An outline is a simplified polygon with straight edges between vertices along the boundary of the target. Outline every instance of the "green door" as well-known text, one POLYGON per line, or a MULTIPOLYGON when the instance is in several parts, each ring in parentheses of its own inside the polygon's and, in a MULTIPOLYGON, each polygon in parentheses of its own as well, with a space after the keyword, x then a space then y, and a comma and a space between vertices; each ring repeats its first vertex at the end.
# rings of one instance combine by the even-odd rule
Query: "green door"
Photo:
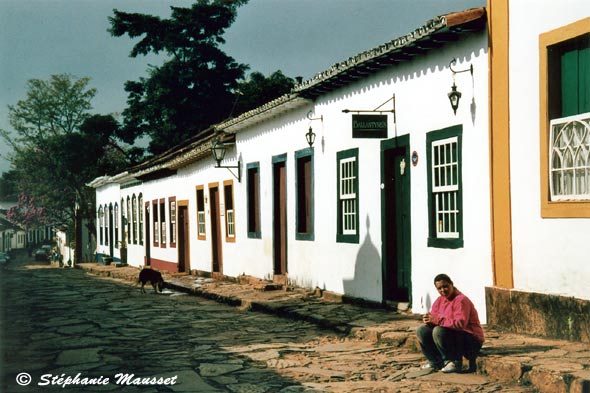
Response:
POLYGON ((409 302, 411 294, 411 227, 410 172, 409 136, 406 135, 381 142, 381 175, 382 237, 382 267, 383 301, 409 302))

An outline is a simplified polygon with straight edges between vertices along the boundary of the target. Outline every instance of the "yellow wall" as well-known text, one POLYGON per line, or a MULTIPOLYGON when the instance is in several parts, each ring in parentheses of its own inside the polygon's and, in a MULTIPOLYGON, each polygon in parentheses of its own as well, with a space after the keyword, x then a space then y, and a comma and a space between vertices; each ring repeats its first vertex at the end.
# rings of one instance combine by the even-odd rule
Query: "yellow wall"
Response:
POLYGON ((489 102, 490 120, 490 133, 491 185, 492 260, 495 286, 506 288, 513 288, 512 236, 511 217, 510 184, 510 163, 509 92, 509 0, 488 0, 489 56, 490 63, 489 68, 490 98, 489 102))

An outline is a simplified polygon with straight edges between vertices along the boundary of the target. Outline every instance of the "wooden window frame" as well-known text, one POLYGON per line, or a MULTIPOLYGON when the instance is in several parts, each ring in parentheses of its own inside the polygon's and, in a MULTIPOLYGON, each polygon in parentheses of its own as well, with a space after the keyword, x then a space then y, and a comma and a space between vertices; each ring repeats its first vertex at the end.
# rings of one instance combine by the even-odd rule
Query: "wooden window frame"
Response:
POLYGON ((549 69, 549 46, 560 44, 583 35, 590 34, 590 17, 539 35, 539 55, 540 117, 539 123, 540 135, 540 154, 541 218, 590 218, 590 200, 551 201, 549 179, 549 146, 550 124, 549 69))
POLYGON ((112 204, 110 205, 106 205, 105 203, 105 246, 110 246, 112 239, 109 237, 110 233, 110 215, 112 214, 111 210, 112 204))
POLYGON ((224 201, 225 223, 225 238, 226 242, 232 242, 232 243, 236 241, 236 210, 234 196, 234 184, 233 180, 227 180, 223 182, 223 195, 224 201), (230 225, 233 225, 233 236, 230 232, 230 225), (229 187, 231 194, 229 197, 226 193, 229 187), (234 222, 230 223, 229 215, 231 215, 234 222), (231 203, 231 209, 228 208, 228 202, 231 203))
POLYGON ((177 208, 176 197, 168 197, 169 218, 170 216, 169 225, 169 246, 172 248, 176 248, 177 224, 177 208))
POLYGON ((160 238, 160 248, 167 248, 167 241, 166 206, 166 202, 165 198, 160 198, 158 207, 159 209, 159 214, 160 238))
POLYGON ((296 211, 295 220, 295 236, 296 240, 301 240, 314 241, 314 150, 312 146, 295 152, 296 199, 295 207, 296 211), (299 164, 309 160, 310 170, 309 179, 306 178, 299 164), (306 226, 305 230, 301 230, 302 225, 306 226), (309 203, 309 213, 307 210, 307 203, 309 203), (305 217, 305 222, 302 222, 302 217, 305 217))
POLYGON ((359 200, 359 148, 353 148, 343 151, 337 152, 336 161, 337 172, 336 181, 337 181, 336 188, 337 232, 336 241, 340 243, 354 243, 358 244, 360 240, 360 214, 359 209, 360 205, 359 200), (354 175, 353 184, 355 197, 354 198, 354 207, 355 211, 354 224, 356 229, 355 233, 344 233, 343 210, 342 204, 346 200, 341 197, 341 175, 341 163, 346 160, 347 161, 354 161, 355 163, 353 170, 354 175))
POLYGON ((137 211, 138 207, 137 198, 135 194, 133 194, 132 197, 131 202, 132 210, 131 214, 132 234, 132 241, 133 245, 138 243, 137 228, 137 211))
POLYGON ((247 211, 248 217, 247 216, 248 224, 248 237, 250 238, 261 239, 261 221, 260 198, 260 166, 259 162, 256 162, 247 164, 247 203, 248 207, 247 211), (252 175, 256 172, 256 176, 252 175))
POLYGON ((99 243, 100 245, 104 245, 104 219, 105 215, 104 211, 103 206, 99 206, 97 213, 99 225, 99 243))
POLYGON ((159 247, 160 234, 159 213, 159 204, 157 199, 153 200, 152 201, 152 212, 151 216, 152 220, 153 235, 152 233, 153 239, 153 246, 155 247, 159 247))
POLYGON ((143 231, 144 219, 143 205, 144 206, 142 193, 140 193, 138 197, 138 218, 139 244, 142 245, 144 244, 144 235, 143 231))
POLYGON ((196 200, 196 204, 195 202, 197 213, 196 219, 197 227, 197 240, 206 240, 206 201, 205 190, 204 185, 197 185, 196 188, 196 194, 195 192, 196 200), (202 210, 200 210, 199 201, 199 192, 203 193, 202 194, 202 210), (202 214, 202 223, 201 222, 200 214, 202 214), (201 224, 202 224, 203 232, 201 232, 201 224))
POLYGON ((132 217, 131 198, 128 194, 126 202, 127 208, 127 238, 126 240, 128 244, 132 244, 132 231, 131 233, 132 225, 132 217))
POLYGON ((428 247, 453 249, 462 248, 464 245, 463 219, 464 215, 462 199, 463 199, 462 170, 462 125, 458 125, 440 129, 426 133, 427 169, 428 201, 428 222, 429 234, 427 243, 428 247), (434 188, 433 173, 433 167, 432 146, 434 142, 445 140, 456 139, 457 147, 457 181, 456 190, 450 190, 456 193, 457 225, 457 237, 438 237, 439 221, 437 217, 435 194, 437 192, 434 188))
POLYGON ((114 212, 113 214, 114 218, 114 248, 119 248, 119 210, 118 203, 114 203, 114 212))

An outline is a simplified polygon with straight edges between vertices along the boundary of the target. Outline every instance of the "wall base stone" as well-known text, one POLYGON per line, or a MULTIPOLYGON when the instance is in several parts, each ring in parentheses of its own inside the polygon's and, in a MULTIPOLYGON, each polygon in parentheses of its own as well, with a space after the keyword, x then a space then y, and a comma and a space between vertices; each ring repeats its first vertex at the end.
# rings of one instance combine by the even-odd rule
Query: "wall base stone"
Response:
POLYGON ((500 331, 581 342, 590 343, 590 301, 570 297, 492 287, 486 287, 486 298, 487 320, 488 326, 500 331))

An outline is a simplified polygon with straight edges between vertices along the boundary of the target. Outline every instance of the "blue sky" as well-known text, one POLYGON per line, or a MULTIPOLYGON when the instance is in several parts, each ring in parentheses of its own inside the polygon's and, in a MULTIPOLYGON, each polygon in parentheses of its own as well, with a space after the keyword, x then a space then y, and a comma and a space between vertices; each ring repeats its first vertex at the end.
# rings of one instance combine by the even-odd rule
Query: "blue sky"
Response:
MULTIPOLYGON (((122 11, 143 13, 169 17, 170 6, 189 6, 194 2, 183 0, 0 0, 0 128, 10 129, 7 117, 7 106, 25 98, 27 79, 47 79, 53 74, 68 73, 78 77, 91 77, 90 86, 99 90, 93 101, 93 113, 122 113, 127 98, 123 88, 125 81, 145 76, 148 64, 160 65, 163 59, 153 56, 134 58, 127 56, 135 42, 125 37, 111 37, 107 30, 109 26, 107 19, 115 8, 122 11)), ((340 61, 412 31, 433 17, 447 13, 485 5, 485 0, 252 0, 239 9, 237 20, 226 33, 225 52, 241 63, 250 64, 250 71, 259 71, 266 75, 278 70, 291 77, 302 76, 304 80, 340 61)), ((0 145, 0 172, 8 170, 9 165, 5 158, 10 153, 6 146, 0 145)))

